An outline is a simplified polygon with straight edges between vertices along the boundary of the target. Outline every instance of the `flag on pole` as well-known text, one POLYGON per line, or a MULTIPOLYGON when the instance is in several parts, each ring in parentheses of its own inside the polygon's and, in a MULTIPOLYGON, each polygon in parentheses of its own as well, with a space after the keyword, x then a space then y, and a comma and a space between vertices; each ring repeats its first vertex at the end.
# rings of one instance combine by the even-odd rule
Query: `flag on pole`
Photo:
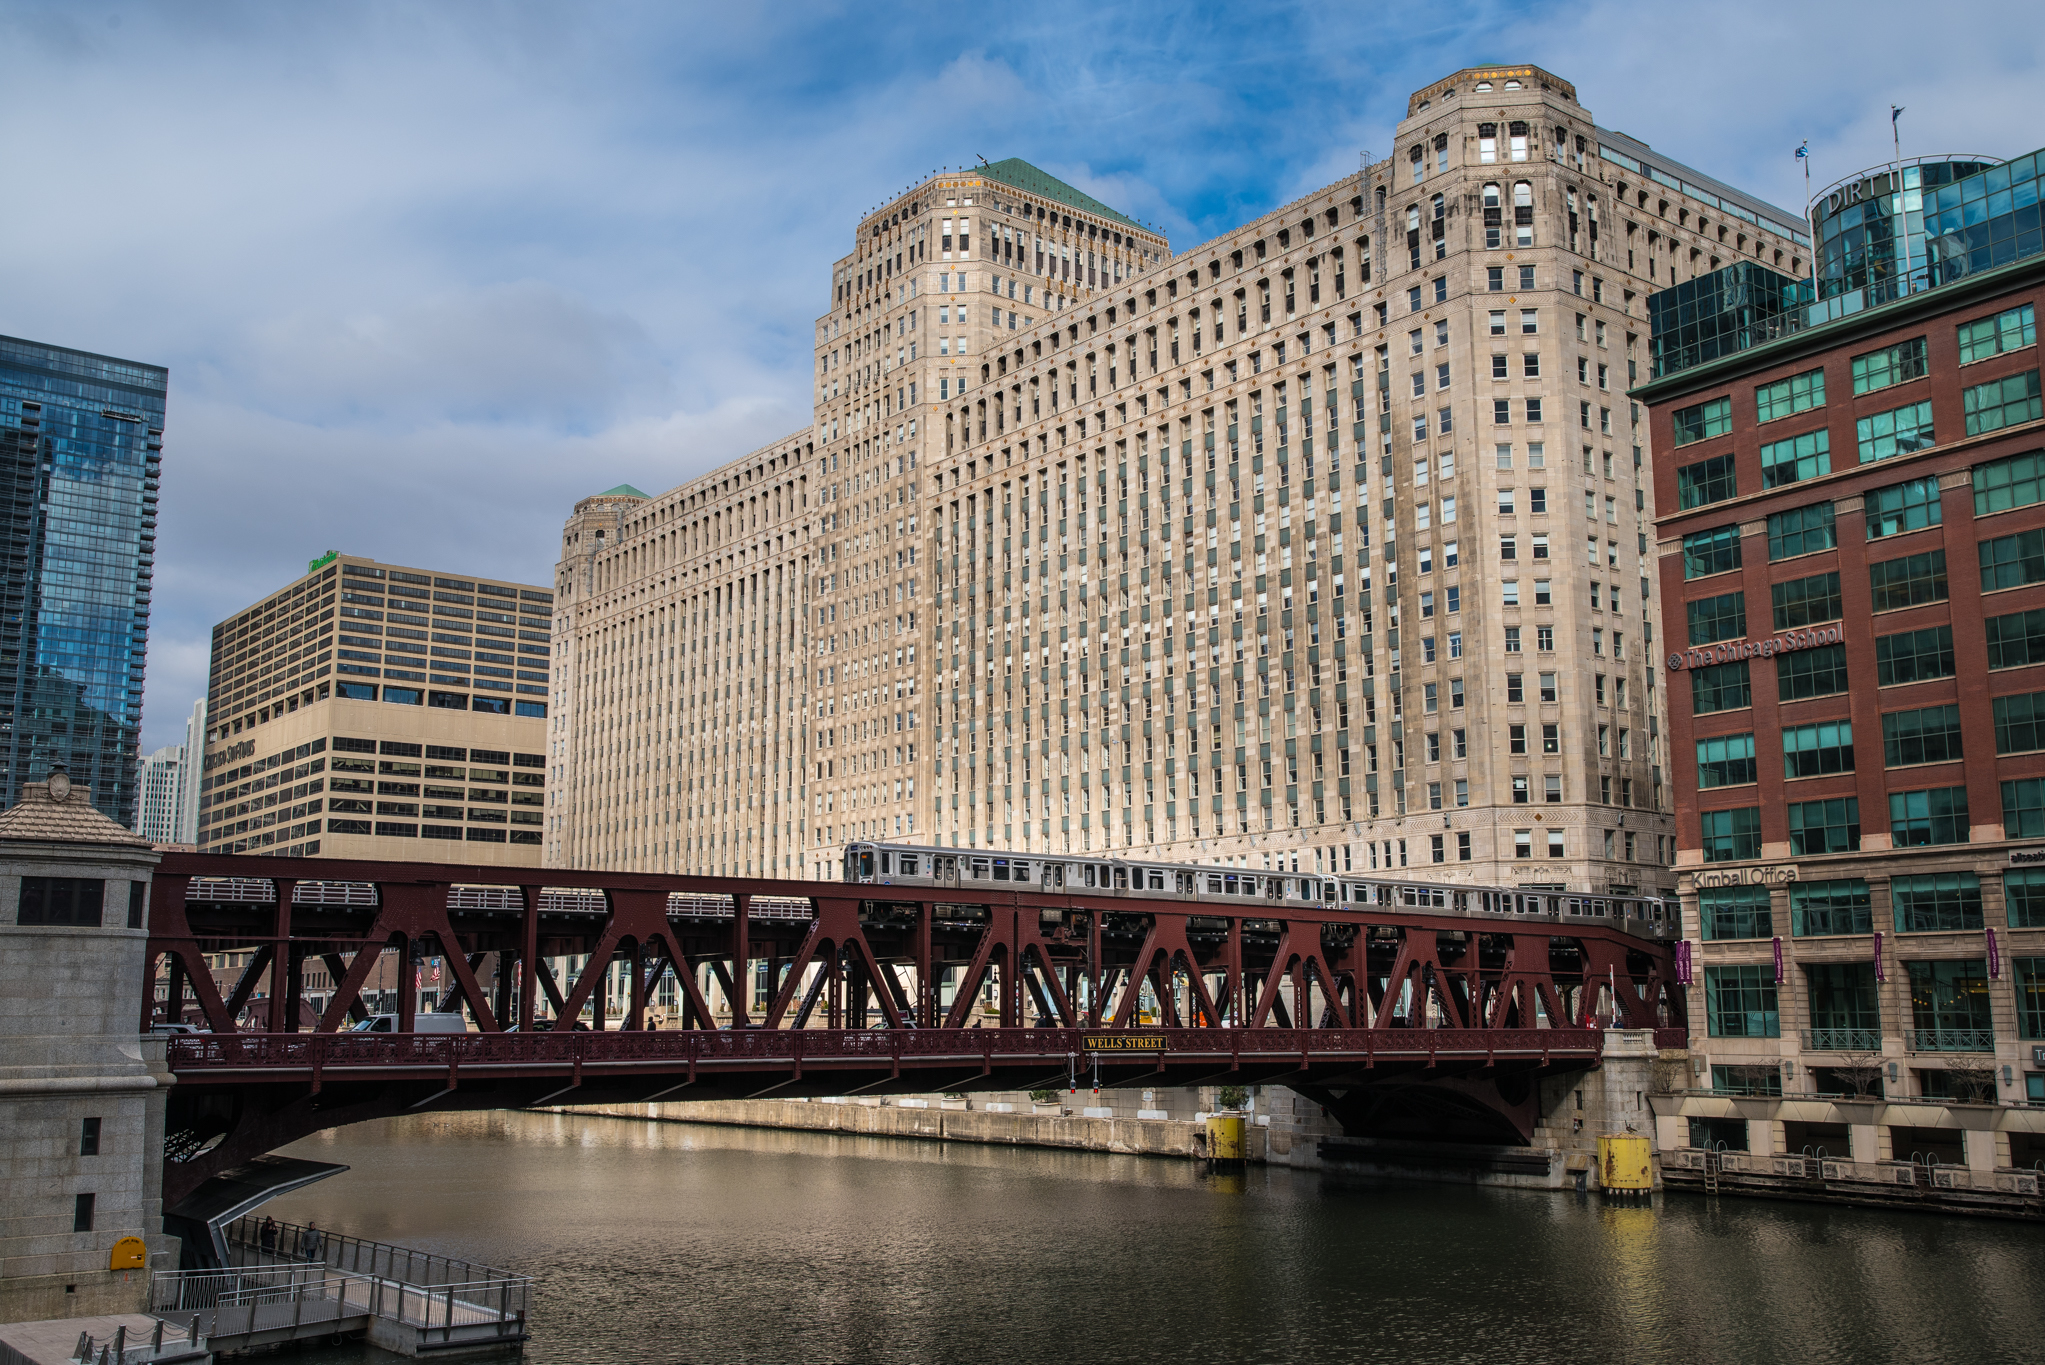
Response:
POLYGON ((1892 104, 1892 125, 1895 125, 1900 118, 1901 113, 1905 111, 1905 107, 1892 104))

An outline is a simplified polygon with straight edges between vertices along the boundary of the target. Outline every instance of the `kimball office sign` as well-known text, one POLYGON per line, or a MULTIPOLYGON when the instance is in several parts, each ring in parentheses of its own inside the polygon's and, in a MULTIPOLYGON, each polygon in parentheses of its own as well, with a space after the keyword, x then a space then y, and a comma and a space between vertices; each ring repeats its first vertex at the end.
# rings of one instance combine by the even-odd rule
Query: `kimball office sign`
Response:
POLYGON ((1694 648, 1670 654, 1666 661, 1669 671, 1681 671, 1759 657, 1771 657, 1782 653, 1843 642, 1843 627, 1837 624, 1806 629, 1792 630, 1767 639, 1726 642, 1694 648))

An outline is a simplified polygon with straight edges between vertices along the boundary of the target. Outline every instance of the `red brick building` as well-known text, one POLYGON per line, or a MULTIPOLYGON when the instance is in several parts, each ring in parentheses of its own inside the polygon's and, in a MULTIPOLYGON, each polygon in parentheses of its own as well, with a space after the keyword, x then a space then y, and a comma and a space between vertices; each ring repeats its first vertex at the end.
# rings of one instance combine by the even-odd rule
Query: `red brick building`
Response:
MULTIPOLYGON (((1917 1126, 1777 1105, 1766 1116, 1663 1106, 1663 1119, 1719 1114, 1662 1133, 1665 1148, 1719 1140, 1765 1153, 1819 1145, 1859 1162, 1906 1161, 1913 1150, 1984 1172, 2045 1155, 2040 1132, 2005 1102, 2044 1099, 2045 981, 2045 426, 2036 325, 2045 307, 2045 264, 2031 228, 2025 255, 1981 271, 1929 271, 1912 292, 1866 290, 1859 312, 1823 304, 1744 312, 1739 335, 1725 331, 1634 392, 1650 409, 1663 628, 1655 646, 1666 680, 1684 930, 1694 942, 1693 1071, 1719 1095, 1848 1094, 1867 1083, 1890 1104, 1912 1097, 1960 1106, 1898 1114, 1917 1126)), ((1809 283, 1745 277, 1716 296, 1746 305, 1776 287, 1790 304, 1809 304, 1809 283)), ((1998 168, 2006 207, 2012 165, 1998 168)))

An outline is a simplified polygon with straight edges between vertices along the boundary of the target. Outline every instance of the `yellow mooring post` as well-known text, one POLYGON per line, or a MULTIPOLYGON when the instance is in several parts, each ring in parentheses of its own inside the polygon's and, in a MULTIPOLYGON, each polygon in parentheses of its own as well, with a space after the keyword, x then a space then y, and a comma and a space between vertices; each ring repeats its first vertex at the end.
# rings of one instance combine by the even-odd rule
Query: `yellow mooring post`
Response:
POLYGON ((1212 1113, 1206 1118, 1207 1164, 1209 1171, 1240 1171, 1244 1163, 1244 1119, 1240 1112, 1212 1113))
POLYGON ((1650 1145, 1647 1137, 1635 1135, 1604 1135, 1597 1139, 1600 1184, 1608 1198, 1615 1195, 1628 1200, 1644 1200, 1651 1195, 1653 1177, 1650 1145))

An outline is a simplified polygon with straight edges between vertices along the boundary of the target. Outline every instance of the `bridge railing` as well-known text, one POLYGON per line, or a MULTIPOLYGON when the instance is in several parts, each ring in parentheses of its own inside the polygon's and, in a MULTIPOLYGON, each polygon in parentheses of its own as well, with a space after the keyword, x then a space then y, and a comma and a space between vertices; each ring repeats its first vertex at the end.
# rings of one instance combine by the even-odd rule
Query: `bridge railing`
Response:
MULTIPOLYGON (((319 1266, 338 1272, 381 1278, 423 1287, 498 1281, 517 1277, 494 1267, 411 1248, 300 1225, 280 1223, 251 1213, 233 1221, 222 1232, 236 1267, 253 1269, 319 1266)), ((235 1035, 236 1040, 264 1035, 235 1035)))

